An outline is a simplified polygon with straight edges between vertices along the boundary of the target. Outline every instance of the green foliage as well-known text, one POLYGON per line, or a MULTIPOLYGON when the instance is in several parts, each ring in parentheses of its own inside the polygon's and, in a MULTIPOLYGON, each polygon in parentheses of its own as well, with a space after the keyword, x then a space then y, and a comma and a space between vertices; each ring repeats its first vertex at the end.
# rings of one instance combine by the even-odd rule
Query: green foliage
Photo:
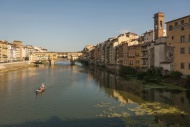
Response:
POLYGON ((120 76, 125 77, 128 75, 136 75, 137 74, 137 70, 135 68, 127 66, 120 66, 119 73, 120 76))
POLYGON ((144 74, 143 78, 146 82, 159 83, 161 81, 162 81, 163 76, 162 73, 163 69, 160 67, 151 67, 151 68, 147 70, 144 74))
POLYGON ((96 65, 101 68, 106 68, 106 66, 104 65, 98 65, 100 64, 96 65))
POLYGON ((138 78, 136 79, 143 80, 144 78, 145 75, 146 77, 146 72, 139 71, 136 76, 138 78))
MULTIPOLYGON (((146 71, 145 72, 141 71, 138 70, 132 67, 126 66, 120 66, 119 73, 120 76, 123 77, 128 78, 136 76, 136 78, 140 80, 144 80, 146 82, 150 83, 154 83, 158 84, 165 78, 167 78, 163 76, 168 76, 168 71, 166 75, 165 73, 166 73, 163 69, 162 67, 152 67, 146 71)), ((181 72, 177 71, 171 71, 169 74, 169 78, 174 79, 180 79, 183 74, 181 72)), ((190 88, 190 76, 188 76, 186 82, 186 87, 189 88, 190 88)))
POLYGON ((154 79, 154 75, 155 71, 154 69, 148 69, 146 72, 146 76, 151 79, 154 79))
POLYGON ((179 71, 171 71, 169 75, 172 79, 173 78, 178 79, 182 77, 180 76, 184 75, 179 71))
POLYGON ((147 75, 152 78, 155 79, 163 77, 162 73, 160 73, 164 70, 160 67, 154 67, 150 68, 147 72, 147 75))
POLYGON ((189 101, 190 101, 190 91, 188 91, 190 90, 186 91, 186 96, 189 101))
POLYGON ((186 78, 186 87, 189 88, 190 88, 190 75, 187 75, 186 78))
POLYGON ((77 61, 84 65, 87 65, 85 66, 89 65, 89 62, 86 60, 81 60, 83 59, 77 61))
POLYGON ((146 82, 150 82, 151 76, 150 78, 147 74, 146 76, 145 74, 144 79, 146 82))

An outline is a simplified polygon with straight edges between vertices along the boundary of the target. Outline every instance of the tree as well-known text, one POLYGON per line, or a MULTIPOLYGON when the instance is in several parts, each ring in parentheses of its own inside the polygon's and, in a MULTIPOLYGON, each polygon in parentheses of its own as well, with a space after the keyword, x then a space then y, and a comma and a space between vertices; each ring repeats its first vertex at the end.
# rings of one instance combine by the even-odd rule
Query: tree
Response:
POLYGON ((171 71, 169 75, 171 78, 178 79, 182 77, 180 76, 184 75, 179 71, 171 71))
POLYGON ((130 75, 135 76, 137 74, 137 70, 135 68, 127 66, 120 66, 119 71, 119 75, 123 77, 127 77, 125 76, 130 75))
POLYGON ((190 75, 187 75, 186 78, 186 88, 190 88, 190 75))

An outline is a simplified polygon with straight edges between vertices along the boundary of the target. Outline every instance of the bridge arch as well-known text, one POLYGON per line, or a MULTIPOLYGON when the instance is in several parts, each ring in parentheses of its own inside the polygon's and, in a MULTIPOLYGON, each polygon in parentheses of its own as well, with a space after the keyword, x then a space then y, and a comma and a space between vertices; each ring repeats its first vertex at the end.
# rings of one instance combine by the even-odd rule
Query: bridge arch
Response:
POLYGON ((31 54, 29 58, 29 61, 32 62, 38 61, 41 60, 49 61, 50 63, 50 65, 55 64, 56 61, 60 61, 62 58, 62 60, 66 58, 69 62, 70 60, 71 65, 74 65, 75 63, 82 54, 82 52, 35 52, 31 54))

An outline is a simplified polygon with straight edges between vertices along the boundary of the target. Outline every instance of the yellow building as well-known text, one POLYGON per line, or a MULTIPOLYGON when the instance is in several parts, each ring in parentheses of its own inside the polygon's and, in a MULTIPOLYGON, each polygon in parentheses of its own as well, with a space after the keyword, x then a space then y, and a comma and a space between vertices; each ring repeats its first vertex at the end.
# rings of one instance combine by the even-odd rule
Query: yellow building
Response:
POLYGON ((94 56, 95 58, 95 64, 98 65, 104 65, 105 61, 105 46, 106 42, 102 42, 98 44, 95 46, 94 56))
POLYGON ((95 46, 94 49, 90 50, 89 55, 89 60, 90 64, 95 64, 95 46))
POLYGON ((15 41, 17 40, 13 41, 13 46, 16 50, 16 60, 20 60, 18 61, 23 60, 22 55, 22 46, 23 48, 22 43, 21 41, 15 41))
POLYGON ((122 66, 123 64, 124 53, 123 52, 123 47, 124 43, 118 46, 117 47, 117 65, 122 66))
POLYGON ((140 44, 136 45, 128 46, 128 54, 127 52, 128 56, 127 54, 128 58, 128 65, 126 66, 130 66, 138 69, 139 67, 140 69, 141 61, 141 54, 140 56, 141 52, 141 45, 140 44))
POLYGON ((167 45, 174 46, 174 70, 177 70, 181 72, 186 75, 190 75, 190 40, 190 15, 183 17, 173 20, 166 22, 167 30, 167 41, 166 39, 167 45))
POLYGON ((95 63, 93 64, 98 64, 100 59, 99 56, 100 50, 99 52, 100 48, 100 44, 97 44, 95 47, 94 55, 95 59, 95 63))
POLYGON ((122 47, 123 49, 122 48, 123 54, 123 64, 124 66, 128 66, 128 43, 124 43, 122 47))
POLYGON ((128 46, 128 66, 136 67, 135 66, 135 45, 131 45, 133 46, 128 46))
POLYGON ((140 68, 141 64, 141 44, 137 44, 139 45, 135 45, 135 66, 136 68, 140 68))
POLYGON ((0 62, 7 62, 8 60, 8 42, 4 41, 0 41, 0 62))

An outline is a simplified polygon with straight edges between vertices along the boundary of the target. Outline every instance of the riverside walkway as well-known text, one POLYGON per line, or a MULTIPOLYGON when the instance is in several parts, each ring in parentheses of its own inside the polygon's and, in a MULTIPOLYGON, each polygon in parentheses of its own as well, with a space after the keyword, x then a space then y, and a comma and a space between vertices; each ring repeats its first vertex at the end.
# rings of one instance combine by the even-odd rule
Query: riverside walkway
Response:
POLYGON ((23 62, 18 62, 4 63, 0 63, 0 72, 4 72, 12 70, 16 70, 21 68, 28 67, 30 65, 28 61, 21 61, 23 62))

